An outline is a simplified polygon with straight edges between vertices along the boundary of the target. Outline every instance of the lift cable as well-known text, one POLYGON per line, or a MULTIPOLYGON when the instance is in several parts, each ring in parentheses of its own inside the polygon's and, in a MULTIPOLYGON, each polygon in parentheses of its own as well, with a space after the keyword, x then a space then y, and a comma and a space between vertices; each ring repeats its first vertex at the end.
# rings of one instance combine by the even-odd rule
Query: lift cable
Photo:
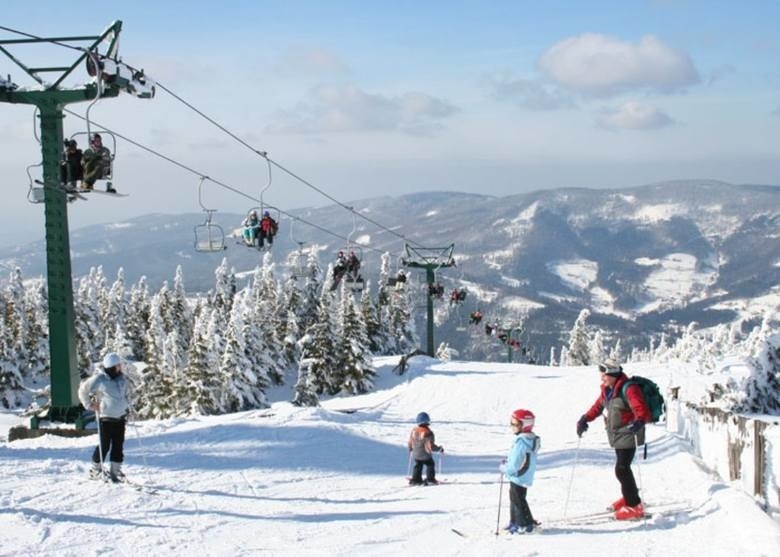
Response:
MULTIPOLYGON (((337 205, 390 234, 408 243, 420 245, 416 242, 355 210, 353 206, 348 205, 342 202, 315 185, 269 157, 267 151, 261 151, 255 148, 221 124, 159 82, 155 80, 155 85, 192 110, 203 118, 257 155, 261 156, 271 164, 301 183, 317 192, 337 205)), ((24 36, 31 39, 42 40, 67 48, 83 52, 82 48, 63 43, 61 38, 45 39, 41 37, 0 25, 0 29, 24 36)), ((128 139, 120 134, 115 134, 131 143, 198 175, 202 174, 169 158, 128 139)), ((257 200, 250 196, 225 184, 211 180, 222 186, 250 199, 257 200)), ((124 63, 130 70, 138 70, 128 64, 124 63)), ((283 211, 279 212, 293 218, 295 217, 283 211)), ((68 112, 77 116, 81 116, 68 110, 68 112)), ((107 128, 103 127, 106 131, 111 132, 107 128)), ((102 57, 112 59, 106 55, 102 57)), ((71 40, 76 38, 67 38, 71 40)))
MULTIPOLYGON (((203 177, 217 185, 236 194, 254 202, 259 202, 259 199, 237 188, 213 178, 206 173, 197 170, 191 167, 123 135, 93 120, 92 124, 106 132, 111 133, 129 143, 174 165, 199 177, 203 177)), ((337 239, 347 241, 347 237, 334 232, 319 225, 280 209, 272 205, 267 205, 270 207, 289 218, 312 227, 337 239)), ((69 109, 64 109, 65 112, 86 121, 85 117, 69 109)), ((367 245, 360 244, 361 246, 378 253, 383 253, 386 251, 367 245)))

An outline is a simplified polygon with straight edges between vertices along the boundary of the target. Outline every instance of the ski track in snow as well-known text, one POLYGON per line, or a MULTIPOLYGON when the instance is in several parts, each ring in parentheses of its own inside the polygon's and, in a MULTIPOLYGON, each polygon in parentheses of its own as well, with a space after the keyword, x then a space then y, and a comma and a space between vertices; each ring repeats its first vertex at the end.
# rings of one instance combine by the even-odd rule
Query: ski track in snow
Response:
MULTIPOLYGON (((618 547, 621 555, 687 555, 701 548, 709 555, 776 555, 780 544, 780 524, 763 513, 750 497, 704 470, 685 442, 658 425, 647 426, 650 442, 648 460, 635 460, 634 469, 652 519, 623 523, 599 519, 578 522, 575 517, 599 512, 619 494, 613 472, 614 456, 597 421, 578 444, 574 431, 575 421, 598 396, 598 375, 592 368, 568 368, 412 359, 410 372, 401 378, 390 373, 398 358, 379 359, 377 389, 367 395, 329 399, 319 408, 297 408, 280 401, 269 409, 229 415, 141 423, 127 429, 125 468, 132 480, 158 489, 156 493, 86 479, 94 437, 68 439, 51 436, 5 444, 0 450, 0 556, 171 555, 599 555, 618 547), (500 478, 498 467, 511 442, 507 416, 518 406, 534 410, 542 443, 535 483, 529 490, 529 502, 535 517, 543 523, 543 533, 527 536, 495 537, 500 478), (437 442, 447 450, 440 459, 442 486, 406 487, 409 460, 405 444, 415 414, 423 409, 430 414, 437 442)), ((668 371, 645 366, 635 372, 655 378, 662 386, 668 371)), ((501 527, 508 521, 508 487, 503 485, 501 527)))

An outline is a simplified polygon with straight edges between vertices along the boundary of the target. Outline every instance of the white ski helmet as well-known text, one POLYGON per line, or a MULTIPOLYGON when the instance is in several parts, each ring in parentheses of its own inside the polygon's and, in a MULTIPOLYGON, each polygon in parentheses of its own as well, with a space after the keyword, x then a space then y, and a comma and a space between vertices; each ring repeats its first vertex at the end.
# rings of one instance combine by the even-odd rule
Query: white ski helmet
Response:
POLYGON ((109 369, 121 364, 121 359, 119 355, 114 352, 110 352, 103 358, 102 365, 104 369, 109 369))

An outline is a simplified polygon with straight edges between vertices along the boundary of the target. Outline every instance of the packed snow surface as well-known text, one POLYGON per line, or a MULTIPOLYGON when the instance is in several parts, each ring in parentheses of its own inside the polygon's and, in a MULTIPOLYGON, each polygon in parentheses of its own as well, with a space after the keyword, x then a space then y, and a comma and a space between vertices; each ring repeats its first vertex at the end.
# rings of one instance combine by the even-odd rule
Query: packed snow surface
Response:
MULTIPOLYGON (((250 555, 593 555, 618 554, 622 557, 652 555, 777 556, 780 550, 780 525, 763 512, 750 496, 706 471, 684 442, 660 425, 648 426, 649 446, 647 460, 635 460, 634 468, 644 501, 653 517, 641 522, 583 521, 574 518, 601 511, 620 494, 613 472, 614 455, 597 420, 579 441, 574 422, 597 397, 599 380, 596 369, 465 362, 441 362, 421 356, 410 360, 410 372, 400 377, 391 373, 399 358, 377 359, 377 389, 366 395, 325 400, 320 408, 299 408, 277 401, 268 409, 226 415, 131 423, 125 448, 125 469, 131 480, 157 488, 155 493, 87 479, 88 461, 96 437, 69 439, 50 435, 0 446, 0 556, 40 555, 63 556, 129 555, 235 556, 250 555), (543 533, 509 538, 494 535, 496 524, 508 522, 508 491, 497 470, 511 443, 510 412, 519 407, 533 410, 542 445, 536 479, 529 491, 530 508, 543 525, 543 533), (445 483, 430 487, 407 487, 408 455, 405 444, 416 413, 429 412, 437 442, 445 447, 438 475, 445 483)), ((654 378, 662 387, 669 383, 669 370, 644 364, 626 370, 654 378)), ((0 414, 3 430, 20 419, 11 414, 0 414)), ((288 387, 268 394, 273 398, 289 398, 288 387)))

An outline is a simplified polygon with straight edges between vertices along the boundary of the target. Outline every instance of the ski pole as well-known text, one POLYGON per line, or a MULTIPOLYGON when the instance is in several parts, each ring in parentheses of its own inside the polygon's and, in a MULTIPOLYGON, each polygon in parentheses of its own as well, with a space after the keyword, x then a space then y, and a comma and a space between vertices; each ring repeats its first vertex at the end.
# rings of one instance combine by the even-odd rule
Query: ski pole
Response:
POLYGON ((409 453, 408 463, 407 470, 407 478, 410 478, 411 476, 412 462, 412 453, 410 450, 409 453))
POLYGON ((102 429, 100 423, 100 419, 99 408, 95 408, 95 416, 97 428, 98 439, 99 459, 101 474, 105 473, 104 472, 104 459, 103 454, 102 433, 102 429))
POLYGON ((581 437, 578 437, 577 444, 575 450, 575 458, 571 473, 570 480, 565 501, 563 516, 564 522, 567 518, 567 513, 575 472, 578 462, 579 452, 581 441, 581 437))
MULTIPOLYGON (((641 470, 640 459, 636 458, 637 470, 637 475, 639 482, 639 493, 642 493, 642 479, 641 470)), ((635 446, 638 447, 639 439, 638 432, 634 434, 635 446)), ((647 525, 647 520, 646 515, 643 516, 645 524, 645 528, 647 525)))
POLYGON ((497 518, 495 535, 498 536, 499 534, 500 523, 501 507, 503 490, 504 476, 503 470, 500 473, 500 483, 498 505, 497 518))

